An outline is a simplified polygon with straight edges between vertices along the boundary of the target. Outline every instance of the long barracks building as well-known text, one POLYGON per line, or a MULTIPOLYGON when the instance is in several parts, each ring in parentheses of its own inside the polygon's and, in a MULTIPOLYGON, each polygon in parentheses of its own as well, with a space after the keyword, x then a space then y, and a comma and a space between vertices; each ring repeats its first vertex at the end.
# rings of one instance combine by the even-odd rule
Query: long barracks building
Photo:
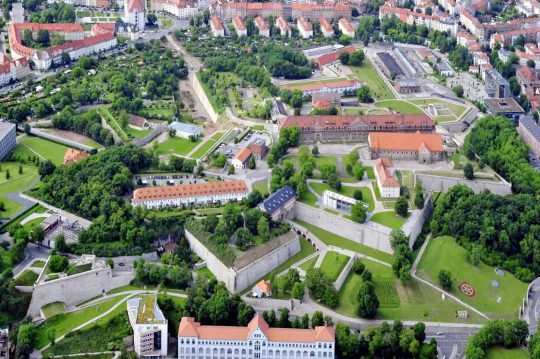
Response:
POLYGON ((429 116, 425 115, 412 115, 391 114, 387 115, 364 115, 310 116, 291 116, 281 121, 280 128, 286 128, 294 126, 298 127, 300 131, 300 142, 312 142, 319 141, 323 142, 344 141, 367 142, 368 136, 370 132, 414 132, 418 131, 426 133, 431 133, 435 131, 435 125, 429 116))

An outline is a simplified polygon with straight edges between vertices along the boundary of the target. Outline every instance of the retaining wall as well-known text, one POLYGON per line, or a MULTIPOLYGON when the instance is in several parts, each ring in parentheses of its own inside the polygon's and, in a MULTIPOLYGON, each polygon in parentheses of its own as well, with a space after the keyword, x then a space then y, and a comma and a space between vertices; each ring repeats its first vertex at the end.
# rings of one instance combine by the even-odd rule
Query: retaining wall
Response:
POLYGON ((218 115, 214 110, 198 78, 195 74, 192 77, 192 86, 195 93, 199 100, 205 108, 210 117, 213 122, 216 122, 218 118, 218 115))
POLYGON ((39 130, 35 128, 30 128, 30 134, 44 139, 63 144, 67 146, 87 151, 91 151, 95 148, 87 145, 86 145, 61 137, 48 133, 39 130))
POLYGON ((425 191, 436 192, 447 192, 452 187, 459 184, 465 185, 470 188, 476 193, 479 193, 485 190, 488 190, 493 193, 505 196, 512 193, 511 186, 509 183, 503 180, 499 182, 479 180, 468 180, 460 178, 440 176, 426 174, 420 173, 416 173, 415 176, 416 176, 415 180, 421 180, 422 187, 425 191))
POLYGON ((295 236, 294 240, 288 242, 261 257, 250 264, 238 270, 233 269, 226 266, 191 233, 185 229, 185 235, 193 252, 205 261, 208 269, 213 273, 219 281, 223 281, 230 292, 240 292, 254 284, 258 280, 268 273, 273 270, 296 254, 301 250, 299 239, 295 236))
POLYGON ((107 266, 78 274, 40 283, 34 286, 32 298, 27 314, 32 317, 39 316, 41 307, 47 304, 57 301, 63 302, 67 307, 74 306, 82 302, 102 294, 114 288, 127 285, 134 279, 135 273, 134 271, 121 275, 113 276, 111 268, 107 266))
POLYGON ((113 136, 114 144, 121 144, 122 142, 121 138, 119 136, 116 132, 107 122, 101 114, 100 115, 101 119, 101 123, 102 127, 109 130, 113 136))
POLYGON ((162 134, 167 126, 167 122, 166 121, 154 127, 153 131, 149 133, 149 134, 142 138, 135 138, 130 142, 136 146, 141 147, 149 143, 156 138, 161 134, 162 134))
POLYGON ((409 244, 410 248, 412 248, 416 240, 421 233, 425 223, 430 217, 433 211, 434 206, 431 194, 430 194, 424 203, 424 207, 419 212, 415 218, 416 219, 410 222, 408 220, 401 228, 403 232, 409 239, 409 244))
POLYGON ((387 227, 371 222, 364 224, 358 224, 334 214, 297 202, 295 204, 295 218, 315 225, 320 228, 330 231, 338 235, 361 244, 374 248, 387 253, 393 253, 390 243, 390 237, 391 229, 387 227))
POLYGON ((347 263, 334 283, 334 286, 337 291, 339 291, 346 280, 349 274, 349 273, 357 259, 356 256, 352 256, 347 263))

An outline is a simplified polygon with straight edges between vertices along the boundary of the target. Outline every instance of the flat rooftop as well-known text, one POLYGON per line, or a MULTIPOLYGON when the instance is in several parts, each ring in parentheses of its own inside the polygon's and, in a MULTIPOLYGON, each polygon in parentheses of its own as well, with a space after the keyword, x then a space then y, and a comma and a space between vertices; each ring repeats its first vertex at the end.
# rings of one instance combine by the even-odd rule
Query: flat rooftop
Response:
POLYGON ((157 304, 157 297, 154 295, 140 295, 142 296, 129 300, 128 303, 129 307, 135 309, 136 307, 137 315, 137 324, 162 324, 167 322, 157 304))
POLYGON ((486 104, 493 112, 498 113, 524 113, 524 111, 518 103, 514 99, 510 98, 489 98, 484 100, 486 104))

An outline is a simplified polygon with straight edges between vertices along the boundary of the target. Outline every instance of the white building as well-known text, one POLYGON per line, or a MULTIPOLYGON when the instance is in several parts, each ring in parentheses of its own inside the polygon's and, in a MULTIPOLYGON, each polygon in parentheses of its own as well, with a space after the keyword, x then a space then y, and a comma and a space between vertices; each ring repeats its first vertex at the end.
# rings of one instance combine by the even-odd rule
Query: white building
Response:
POLYGON ((380 191, 381 197, 386 198, 396 198, 400 196, 400 186, 399 181, 395 178, 393 169, 392 168, 392 162, 387 158, 377 158, 374 163, 374 170, 377 181, 380 191))
POLYGON ((340 19, 338 25, 339 29, 342 33, 343 34, 352 38, 356 37, 355 36, 355 30, 351 23, 345 18, 341 18, 343 19, 340 19))
POLYGON ((306 18, 302 17, 299 17, 297 21, 297 26, 301 37, 305 39, 313 37, 313 30, 312 25, 306 18))
POLYGON ((170 14, 178 18, 184 19, 188 19, 195 15, 199 10, 197 5, 191 2, 184 0, 151 0, 150 5, 153 11, 161 12, 165 12, 170 14))
POLYGON ((248 359, 257 358, 262 359, 285 358, 289 359, 320 358, 335 358, 335 331, 333 327, 326 327, 320 326, 313 329, 270 328, 261 316, 256 315, 246 327, 222 326, 201 325, 191 317, 182 317, 178 333, 178 359, 218 359, 235 358, 248 359))
POLYGON ((252 154, 251 150, 246 147, 238 152, 231 161, 231 165, 236 169, 244 169, 248 168, 248 165, 252 154))
POLYGON ((331 191, 325 190, 323 193, 323 203, 326 207, 337 210, 345 212, 350 212, 353 205, 359 202, 353 198, 348 197, 331 191))
POLYGON ((266 22, 262 16, 257 16, 255 19, 255 26, 257 27, 259 31, 259 35, 266 37, 270 37, 270 30, 266 22))
POLYGON ((303 85, 297 86, 285 85, 281 87, 292 91, 297 90, 301 91, 304 97, 310 97, 315 93, 322 92, 335 93, 339 94, 343 96, 349 93, 355 93, 363 84, 363 83, 355 79, 351 80, 343 80, 332 82, 322 82, 310 83, 303 85))
POLYGON ((146 8, 145 4, 146 4, 145 0, 124 0, 124 21, 129 24, 134 24, 140 32, 144 29, 146 22, 146 8))
POLYGON ((245 198, 249 195, 249 190, 245 182, 240 179, 235 181, 226 181, 169 186, 153 187, 145 187, 136 189, 133 194, 132 203, 133 206, 144 206, 149 209, 170 206, 195 205, 220 202, 225 203, 232 201, 239 201, 245 198))
POLYGON ((291 35, 291 29, 289 25, 286 20, 282 17, 281 16, 276 19, 276 25, 280 30, 280 35, 286 37, 291 35))
POLYGON ((158 305, 155 295, 142 295, 142 296, 128 300, 127 305, 128 317, 134 333, 134 349, 138 356, 144 358, 155 358, 167 356, 168 333, 168 322, 165 318, 158 305))
POLYGON ((13 123, 1 121, 0 124, 0 160, 3 160, 10 152, 16 145, 16 127, 13 123))
POLYGON ((245 24, 241 18, 239 16, 235 16, 232 21, 234 27, 236 31, 238 37, 247 36, 247 29, 245 24))
POLYGON ((325 38, 329 38, 334 36, 334 30, 332 26, 328 21, 328 20, 324 18, 320 18, 320 25, 321 31, 323 35, 325 38))
POLYGON ((184 123, 176 121, 173 121, 172 123, 168 125, 168 128, 174 130, 177 137, 178 137, 189 139, 192 135, 195 139, 199 137, 201 133, 201 128, 197 126, 184 123))
POLYGON ((213 16, 210 21, 210 28, 214 37, 224 37, 224 28, 220 20, 215 16, 213 16))

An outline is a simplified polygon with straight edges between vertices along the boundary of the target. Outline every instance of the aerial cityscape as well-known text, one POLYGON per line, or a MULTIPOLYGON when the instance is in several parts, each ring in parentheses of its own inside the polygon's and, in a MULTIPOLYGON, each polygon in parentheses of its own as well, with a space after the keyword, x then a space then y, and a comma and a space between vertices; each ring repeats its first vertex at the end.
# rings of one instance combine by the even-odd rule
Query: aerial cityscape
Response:
POLYGON ((377 359, 540 359, 540 49, 540 1, 530 0, 3 0, 0 21, 0 359, 51 358, 306 359, 310 358, 377 359))

